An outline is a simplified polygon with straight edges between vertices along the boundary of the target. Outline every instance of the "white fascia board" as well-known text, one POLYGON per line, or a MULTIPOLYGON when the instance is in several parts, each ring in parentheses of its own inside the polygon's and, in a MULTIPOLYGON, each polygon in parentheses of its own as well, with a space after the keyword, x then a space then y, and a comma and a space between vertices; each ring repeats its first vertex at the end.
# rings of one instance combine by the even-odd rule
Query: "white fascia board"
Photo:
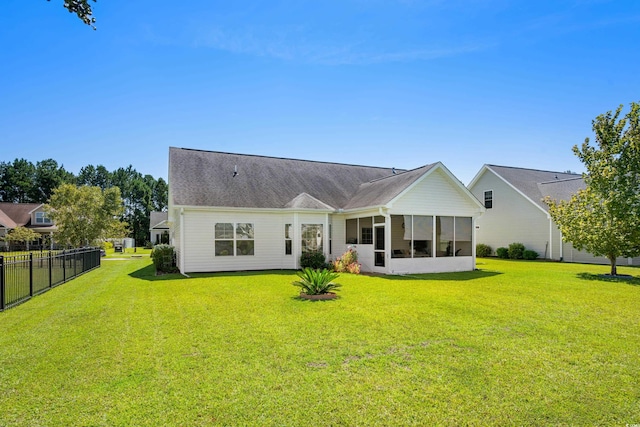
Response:
POLYGON ((336 210, 332 209, 310 209, 288 208, 258 208, 236 207, 203 206, 175 205, 172 208, 196 211, 206 211, 229 212, 245 212, 268 213, 290 213, 294 212, 307 213, 336 213, 336 210))
POLYGON ((528 201, 545 214, 550 219, 550 213, 544 209, 521 191, 513 185, 507 180, 488 166, 485 168, 492 173, 502 181, 523 197, 524 199, 528 201))
POLYGON ((441 162, 437 162, 434 166, 427 171, 420 177, 407 187, 384 206, 386 208, 391 208, 395 202, 410 191, 416 186, 437 170, 442 170, 450 181, 464 194, 474 202, 483 213, 485 210, 483 204, 473 195, 469 189, 462 184, 441 162))
POLYGON ((488 171, 488 165, 486 164, 482 166, 482 167, 479 171, 474 177, 467 187, 470 189, 470 188, 474 187, 477 182, 484 173, 487 169, 488 171))
POLYGON ((43 206, 45 204, 39 204, 39 205, 35 207, 35 208, 28 212, 31 215, 37 210, 43 206))

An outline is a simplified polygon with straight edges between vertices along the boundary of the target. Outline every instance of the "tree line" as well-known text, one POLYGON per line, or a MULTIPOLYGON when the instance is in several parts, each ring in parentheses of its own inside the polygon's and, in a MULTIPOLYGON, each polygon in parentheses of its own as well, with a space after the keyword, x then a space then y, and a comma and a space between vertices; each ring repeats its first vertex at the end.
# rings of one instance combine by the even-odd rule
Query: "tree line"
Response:
POLYGON ((115 187, 119 189, 123 204, 120 220, 128 224, 129 236, 135 239, 137 245, 142 245, 148 240, 150 211, 166 211, 168 204, 168 183, 162 178, 155 179, 152 175, 143 175, 130 165, 125 168, 119 168, 111 172, 101 165, 86 165, 76 176, 52 159, 47 159, 34 164, 26 159, 16 159, 12 162, 0 162, 0 202, 19 203, 48 203, 56 188, 64 184, 79 186, 97 187, 104 191, 115 187))

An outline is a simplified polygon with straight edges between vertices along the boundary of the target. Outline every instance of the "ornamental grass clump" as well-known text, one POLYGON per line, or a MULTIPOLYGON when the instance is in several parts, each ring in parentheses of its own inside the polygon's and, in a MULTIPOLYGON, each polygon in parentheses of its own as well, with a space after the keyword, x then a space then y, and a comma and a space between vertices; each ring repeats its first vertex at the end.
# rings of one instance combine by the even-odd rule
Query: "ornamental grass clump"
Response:
POLYGON ((296 273, 300 280, 293 282, 294 286, 301 288, 301 293, 308 295, 320 295, 329 293, 336 290, 341 287, 341 285, 332 281, 339 277, 339 274, 333 272, 326 269, 319 270, 315 270, 307 267, 296 273))

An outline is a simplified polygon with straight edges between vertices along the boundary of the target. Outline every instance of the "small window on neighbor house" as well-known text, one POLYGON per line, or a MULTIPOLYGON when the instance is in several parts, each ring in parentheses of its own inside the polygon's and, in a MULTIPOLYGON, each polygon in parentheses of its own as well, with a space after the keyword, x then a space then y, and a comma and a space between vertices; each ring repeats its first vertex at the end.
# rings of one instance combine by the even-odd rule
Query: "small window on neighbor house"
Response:
POLYGON ((36 223, 39 224, 47 224, 51 223, 51 221, 46 212, 37 212, 35 213, 36 223))
POLYGON ((285 255, 292 255, 292 224, 285 224, 285 255))
POLYGON ((491 209, 492 207, 493 195, 493 191, 491 190, 489 190, 484 192, 484 205, 486 209, 491 209))

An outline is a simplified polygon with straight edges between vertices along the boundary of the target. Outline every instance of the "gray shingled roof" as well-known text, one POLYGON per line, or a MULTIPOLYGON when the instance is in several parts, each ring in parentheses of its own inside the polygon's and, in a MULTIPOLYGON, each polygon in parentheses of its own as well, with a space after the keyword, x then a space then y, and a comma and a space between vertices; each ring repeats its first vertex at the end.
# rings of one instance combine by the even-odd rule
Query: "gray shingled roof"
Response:
POLYGON ((374 167, 227 153, 170 147, 169 180, 173 205, 262 208, 346 209, 369 206, 380 206, 391 200, 409 185, 429 170, 432 165, 410 171, 397 171, 396 175, 391 168, 374 167))
POLYGON ((431 164, 412 170, 361 184, 358 190, 345 207, 345 209, 354 209, 358 208, 382 206, 394 198, 428 171, 435 165, 431 164))
POLYGON ((14 228, 17 226, 28 226, 31 222, 31 216, 30 212, 32 211, 41 205, 40 203, 12 203, 2 202, 0 205, 0 222, 8 228, 14 228), (3 223, 8 220, 9 220, 8 224, 3 223))
POLYGON ((580 189, 585 188, 584 181, 581 174, 548 171, 493 165, 485 165, 488 167, 545 210, 548 210, 548 206, 542 201, 547 195, 556 200, 567 200, 580 189))
MULTIPOLYGON (((163 222, 168 220, 168 212, 151 211, 150 216, 150 229, 152 229, 156 227, 163 222)), ((168 228, 168 224, 167 226, 163 225, 163 228, 168 228)))

